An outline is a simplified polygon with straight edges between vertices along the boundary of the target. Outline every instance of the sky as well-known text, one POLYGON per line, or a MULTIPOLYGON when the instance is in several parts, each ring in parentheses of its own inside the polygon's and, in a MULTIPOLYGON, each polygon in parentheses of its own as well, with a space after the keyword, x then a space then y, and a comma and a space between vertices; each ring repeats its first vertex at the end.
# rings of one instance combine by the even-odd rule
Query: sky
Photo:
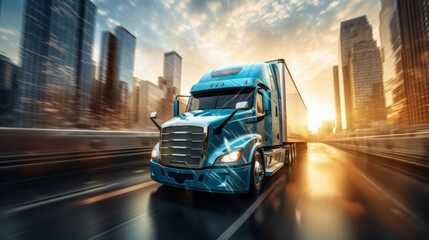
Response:
MULTIPOLYGON (((252 0, 211 1, 191 0, 91 0, 97 6, 97 13, 93 55, 93 60, 98 64, 100 51, 101 33, 107 30, 112 31, 118 25, 122 25, 137 37, 134 76, 157 83, 157 77, 163 75, 163 52, 174 50, 182 56, 182 93, 186 94, 194 83, 206 72, 212 69, 224 66, 253 62, 261 62, 284 57, 308 110, 309 128, 315 133, 323 120, 335 120, 335 112, 332 67, 338 64, 338 49, 340 22, 366 14, 373 29, 374 39, 379 43, 379 12, 381 7, 379 0, 280 0, 276 1, 252 0)), ((2 0, 1 4, 0 19, 0 52, 19 64, 19 51, 24 0, 2 0)))

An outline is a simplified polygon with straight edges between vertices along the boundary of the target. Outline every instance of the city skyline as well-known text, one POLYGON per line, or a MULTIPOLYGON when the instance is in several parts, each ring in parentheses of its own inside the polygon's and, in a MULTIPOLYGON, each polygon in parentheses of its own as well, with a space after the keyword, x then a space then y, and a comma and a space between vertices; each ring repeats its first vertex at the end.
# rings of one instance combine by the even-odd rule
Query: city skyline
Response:
MULTIPOLYGON (((249 33, 249 22, 257 18, 256 33, 263 26, 286 24, 297 16, 293 14, 308 14, 305 9, 310 8, 317 12, 319 26, 332 11, 340 21, 337 55, 338 73, 338 87, 335 79, 336 71, 329 68, 321 70, 320 63, 318 68, 299 76, 300 70, 313 64, 313 56, 308 58, 306 63, 293 68, 299 59, 283 57, 291 66, 291 72, 309 110, 309 128, 313 131, 325 120, 337 120, 340 112, 342 122, 336 126, 348 130, 368 128, 372 121, 385 121, 386 115, 389 122, 394 124, 398 115, 402 117, 397 121, 403 125, 427 123, 429 104, 425 96, 429 95, 427 80, 427 60, 424 54, 428 49, 426 37, 420 34, 428 31, 429 25, 427 18, 428 2, 405 2, 397 0, 380 0, 378 18, 374 18, 374 11, 365 11, 363 16, 356 16, 345 8, 342 14, 334 13, 338 6, 354 7, 367 2, 364 0, 332 1, 328 4, 317 1, 312 2, 278 1, 258 3, 261 8, 257 12, 253 6, 245 5, 247 15, 244 22, 245 30, 234 29, 239 37, 249 33), (373 119, 362 117, 364 112, 380 116, 373 119), (340 96, 340 108, 336 108, 336 100, 337 89, 340 96), (278 14, 285 13, 285 16, 271 17, 269 12, 278 14), (328 81, 331 77, 331 84, 321 85, 328 81), (417 12, 412 15, 407 13, 412 10, 417 12), (401 66, 400 70, 390 71, 401 66), (367 105, 372 101, 378 104, 367 105)), ((103 82, 103 57, 93 57, 105 54, 104 40, 93 43, 93 38, 97 39, 102 25, 106 28, 103 33, 113 28, 116 43, 115 64, 112 84, 119 99, 111 98, 124 106, 124 119, 131 123, 131 108, 135 76, 139 78, 140 61, 152 61, 150 50, 145 58, 140 57, 141 43, 152 36, 141 36, 141 28, 135 28, 136 32, 130 31, 113 18, 117 12, 111 9, 113 3, 108 0, 74 0, 76 1, 47 3, 50 7, 42 11, 46 17, 34 22, 26 20, 30 13, 23 13, 22 36, 4 27, 11 19, 0 17, 0 39, 7 40, 7 34, 16 36, 21 42, 20 58, 16 67, 22 68, 22 91, 18 91, 20 102, 18 112, 23 116, 27 112, 41 115, 36 105, 46 101, 45 110, 57 112, 48 98, 56 99, 59 92, 75 97, 75 100, 63 98, 63 103, 72 104, 77 114, 76 119, 86 118, 91 101, 91 95, 101 90, 93 88, 93 81, 103 82), (43 26, 43 21, 48 22, 45 34, 34 33, 44 41, 30 41, 29 31, 35 31, 31 26, 43 26), (29 56, 42 56, 46 61, 29 60, 29 56), (60 13, 65 9, 72 11, 76 17, 60 13), (27 77, 41 74, 37 83, 27 77), (49 23, 49 21, 63 21, 63 26, 49 23), (109 7, 109 13, 101 8, 97 10, 98 5, 109 7), (28 68, 33 61, 41 65, 28 68), (42 47, 47 42, 47 51, 42 47), (28 84, 34 87, 25 89, 28 84), (66 35, 72 36, 68 41, 66 35), (41 71, 43 65, 47 69, 41 71)), ((163 49, 164 56, 163 73, 164 78, 170 80, 176 89, 176 93, 187 93, 190 85, 197 81, 186 77, 187 72, 199 79, 199 72, 229 64, 235 64, 246 55, 253 61, 266 61, 273 54, 272 49, 284 50, 278 42, 280 38, 267 39, 258 33, 249 47, 251 52, 260 53, 249 56, 247 49, 238 48, 237 53, 223 58, 206 58, 214 53, 222 55, 232 46, 216 46, 188 66, 199 69, 190 73, 186 71, 188 58, 195 60, 195 55, 190 56, 178 49, 195 46, 195 41, 177 48, 169 46, 163 49), (186 54, 182 79, 182 58, 176 51, 186 54), (268 48, 267 43, 272 43, 268 48)), ((215 22, 224 17, 219 9, 224 3, 214 6, 211 2, 206 2, 200 6, 200 12, 206 15, 196 24, 175 35, 184 37, 192 30, 194 35, 204 31, 212 37, 205 40, 210 44, 217 40, 212 29, 219 29, 206 22, 207 12, 213 13, 215 22)), ((163 3, 162 8, 169 9, 172 13, 187 6, 191 8, 197 4, 193 2, 172 1, 163 3)), ((324 61, 331 54, 317 49, 312 53, 324 61)), ((156 31, 160 36, 171 39, 164 31, 161 20, 156 31)), ((159 66, 153 66, 144 70, 144 74, 151 75, 159 66)), ((162 41, 157 43, 159 48, 179 43, 162 41)), ((6 48, 12 55, 2 51, 3 56, 14 59, 13 48, 6 48)), ((140 3, 131 1, 126 3, 141 11, 140 3)), ((17 10, 20 0, 16 4, 6 3, 7 10, 13 4, 17 10)), ((156 77, 140 77, 156 83, 156 77)), ((226 18, 236 20, 241 17, 233 14, 226 18)), ((226 36, 225 43, 231 42, 230 35, 219 32, 226 36)), ((145 42, 144 47, 156 47, 153 43, 145 42)), ((127 5, 118 5, 118 12, 122 11, 127 5)), ((273 36, 282 36, 283 29, 279 29, 278 34, 273 36)), ((196 51, 202 50, 201 45, 196 44, 196 51)), ((336 29, 331 26, 328 32, 334 33, 336 29)), ((0 46, 10 44, 0 40, 0 46)), ((188 23, 192 25, 196 19, 191 19, 188 23)), ((295 42, 298 47, 303 43, 295 42)), ((33 1, 27 1, 32 4, 37 7, 33 1)), ((41 6, 46 3, 36 3, 41 6)), ((232 9, 238 8, 233 4, 232 9)), ((226 25, 227 30, 232 26, 226 25)))
MULTIPOLYGON (((117 25, 123 25, 137 36, 135 76, 156 83, 156 77, 162 73, 162 53, 173 50, 179 51, 184 58, 182 81, 182 92, 186 93, 205 71, 210 69, 236 63, 268 60, 281 57, 287 60, 294 78, 309 109, 309 123, 311 129, 316 130, 323 119, 335 119, 331 66, 336 62, 336 44, 338 33, 338 22, 353 16, 367 14, 370 21, 374 26, 378 26, 379 1, 333 1, 327 2, 311 1, 224 3, 209 3, 201 5, 194 2, 149 3, 144 7, 138 2, 133 1, 126 4, 117 4, 110 1, 92 1, 98 7, 95 46, 93 56, 99 56, 101 31, 112 29, 117 25), (167 12, 174 18, 161 18, 167 12), (276 11, 276 16, 270 15, 270 11, 276 11), (173 23, 177 28, 169 28, 173 23), (148 24, 135 24, 143 22, 148 24), (231 8, 230 12, 224 11, 231 8), (244 46, 252 46, 250 49, 244 46)), ((19 32, 10 36, 3 32, 15 25, 16 30, 20 29, 18 16, 20 0, 9 6, 2 6, 1 34, 11 39, 19 37, 19 32), (4 19, 13 12, 16 24, 4 19), (5 13, 4 8, 10 9, 10 13, 5 13)), ((13 52, 14 46, 6 47, 3 41, 0 46, 13 52)), ((374 28, 374 34, 378 39, 378 30, 374 28)), ((98 64, 98 57, 92 59, 98 64)))

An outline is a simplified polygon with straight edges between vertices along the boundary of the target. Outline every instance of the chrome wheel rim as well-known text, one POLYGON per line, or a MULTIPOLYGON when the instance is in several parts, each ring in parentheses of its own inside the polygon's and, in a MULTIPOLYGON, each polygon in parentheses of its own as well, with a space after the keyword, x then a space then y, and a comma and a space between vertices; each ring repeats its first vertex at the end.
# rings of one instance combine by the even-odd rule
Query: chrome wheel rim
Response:
POLYGON ((263 167, 258 160, 260 159, 258 158, 259 159, 255 159, 254 174, 254 179, 257 186, 259 186, 264 176, 263 167))

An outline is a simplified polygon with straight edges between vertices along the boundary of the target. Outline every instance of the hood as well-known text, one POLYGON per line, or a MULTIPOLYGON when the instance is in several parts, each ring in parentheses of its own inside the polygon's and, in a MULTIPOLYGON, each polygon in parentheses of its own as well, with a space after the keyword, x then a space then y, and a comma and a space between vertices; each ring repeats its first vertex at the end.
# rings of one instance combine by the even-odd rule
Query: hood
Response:
MULTIPOLYGON (((163 127, 167 125, 172 125, 191 124, 195 122, 197 124, 203 122, 211 125, 212 126, 216 126, 219 124, 235 110, 233 109, 209 109, 205 110, 198 110, 184 113, 168 121, 163 124, 163 127)), ((234 117, 235 118, 241 114, 237 113, 234 117)))
MULTIPOLYGON (((234 109, 208 109, 206 110, 200 110, 188 112, 180 115, 164 123, 161 127, 188 125, 202 126, 206 125, 210 125, 209 133, 212 133, 213 129, 220 125, 230 114, 234 112, 234 109)), ((244 134, 250 133, 254 131, 253 126, 254 121, 253 116, 253 110, 243 110, 237 112, 228 122, 223 129, 222 134, 211 135, 212 140, 211 144, 215 143, 218 138, 220 142, 225 142, 222 140, 226 139, 231 140, 235 138, 244 134)))

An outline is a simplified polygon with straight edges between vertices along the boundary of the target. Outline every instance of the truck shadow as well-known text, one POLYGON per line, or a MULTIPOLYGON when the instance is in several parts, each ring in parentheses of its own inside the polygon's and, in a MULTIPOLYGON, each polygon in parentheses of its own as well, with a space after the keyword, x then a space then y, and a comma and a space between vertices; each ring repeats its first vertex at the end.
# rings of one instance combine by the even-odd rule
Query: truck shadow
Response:
POLYGON ((275 188, 284 187, 288 184, 296 181, 297 177, 299 174, 300 164, 307 160, 307 151, 303 150, 295 163, 291 165, 285 165, 278 173, 273 176, 265 178, 260 195, 254 196, 245 193, 235 194, 225 194, 213 192, 203 192, 179 188, 172 187, 164 185, 160 187, 154 192, 151 194, 150 201, 161 201, 168 204, 174 204, 178 206, 195 208, 221 212, 226 213, 239 213, 244 211, 260 196, 272 185, 276 184, 275 188))
POLYGON ((235 236, 241 239, 281 239, 284 237, 290 237, 293 233, 292 229, 297 225, 295 217, 295 201, 287 193, 287 180, 286 175, 288 168, 295 168, 286 166, 284 169, 273 177, 267 177, 260 194, 256 196, 244 194, 224 194, 194 191, 166 186, 161 187, 151 194, 149 201, 149 209, 159 209, 166 208, 166 211, 155 211, 151 213, 152 220, 162 219, 170 223, 167 230, 163 225, 154 224, 154 230, 160 239, 169 238, 173 238, 179 236, 188 236, 194 238, 198 236, 203 239, 214 239, 218 237, 240 218, 245 216, 246 220, 237 232, 235 236), (250 215, 246 216, 248 210, 251 210, 250 215))

